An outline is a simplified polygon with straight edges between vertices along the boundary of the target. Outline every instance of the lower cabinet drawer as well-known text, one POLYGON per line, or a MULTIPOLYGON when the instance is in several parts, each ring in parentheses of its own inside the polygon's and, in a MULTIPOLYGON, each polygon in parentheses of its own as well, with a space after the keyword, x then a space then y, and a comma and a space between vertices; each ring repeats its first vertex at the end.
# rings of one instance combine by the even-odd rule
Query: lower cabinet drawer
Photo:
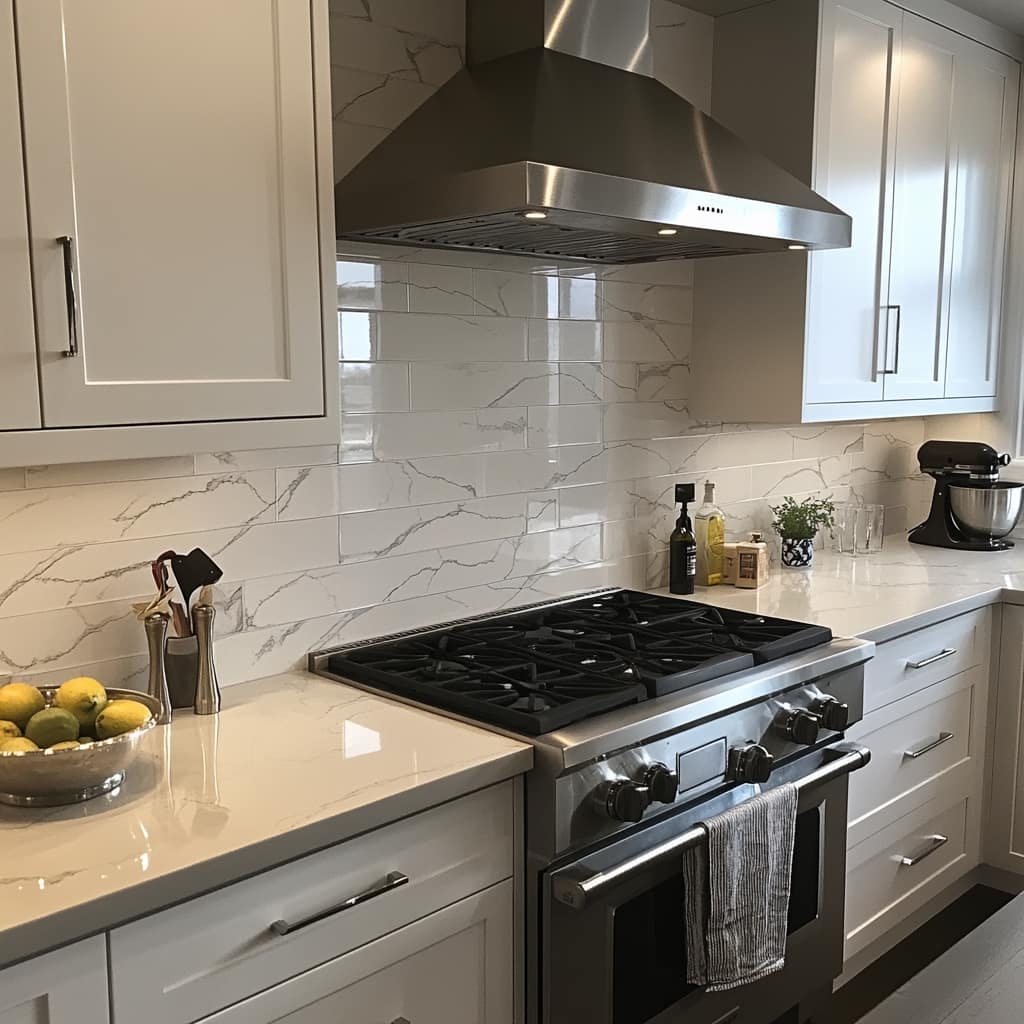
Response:
POLYGON ((948 791, 953 797, 959 788, 954 769, 971 770, 967 763, 978 754, 972 746, 976 686, 985 682, 981 669, 975 669, 903 699, 869 715, 851 730, 848 736, 872 750, 872 759, 865 769, 851 776, 849 803, 850 846, 854 845, 913 808, 948 791))
POLYGON ((848 852, 846 908, 846 958, 853 955, 889 930, 972 867, 977 859, 968 840, 968 803, 966 799, 936 813, 932 805, 925 805, 848 852))
POLYGON ((416 1024, 513 1024, 513 884, 511 879, 234 1006, 207 1019, 202 1024, 384 1024, 406 1021, 416 1024))
POLYGON ((983 608, 913 632, 878 645, 873 659, 867 664, 865 674, 864 712, 869 713, 910 694, 979 665, 987 666, 990 658, 991 627, 992 613, 990 608, 983 608))
POLYGON ((514 828, 513 783, 506 782, 405 819, 117 929, 110 933, 111 994, 115 1020, 127 1024, 188 1024, 305 972, 512 876, 513 870, 514 828))

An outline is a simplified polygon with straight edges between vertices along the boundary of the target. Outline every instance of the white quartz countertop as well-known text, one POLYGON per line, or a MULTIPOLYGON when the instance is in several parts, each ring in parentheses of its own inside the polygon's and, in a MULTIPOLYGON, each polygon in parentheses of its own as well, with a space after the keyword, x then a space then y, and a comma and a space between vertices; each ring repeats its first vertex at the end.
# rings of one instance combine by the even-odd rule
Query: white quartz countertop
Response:
POLYGON ((222 714, 210 717, 179 716, 170 727, 154 729, 119 793, 70 807, 29 810, 0 806, 0 966, 97 932, 528 770, 532 764, 531 746, 298 671, 226 689, 222 714))
POLYGON ((759 590, 740 590, 728 585, 698 590, 691 600, 828 626, 836 636, 854 636, 879 642, 972 609, 999 602, 1024 604, 1024 544, 1004 552, 963 552, 909 544, 901 538, 887 538, 882 552, 871 556, 838 556, 830 552, 816 552, 814 566, 808 570, 774 568, 772 579, 759 590))

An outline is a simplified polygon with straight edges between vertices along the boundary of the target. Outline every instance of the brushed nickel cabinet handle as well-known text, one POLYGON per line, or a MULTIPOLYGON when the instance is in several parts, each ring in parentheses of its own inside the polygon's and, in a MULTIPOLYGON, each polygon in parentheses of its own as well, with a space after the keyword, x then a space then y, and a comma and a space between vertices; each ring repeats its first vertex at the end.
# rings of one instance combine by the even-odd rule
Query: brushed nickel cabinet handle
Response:
POLYGON ((929 666, 954 655, 958 653, 958 650, 954 648, 948 648, 931 657, 916 662, 912 661, 907 661, 907 667, 911 669, 921 669, 929 666))
POLYGON ((927 837, 929 844, 926 848, 919 853, 911 856, 899 856, 897 859, 898 863, 903 866, 912 867, 923 861, 937 851, 949 841, 949 837, 941 834, 938 834, 927 837))
POLYGON ((67 358, 73 358, 78 356, 80 352, 79 337, 79 323, 77 289, 77 278, 74 259, 74 242, 71 236, 66 235, 58 237, 56 241, 60 244, 63 253, 64 275, 67 317, 68 347, 61 353, 67 358))
POLYGON ((279 936, 285 936, 371 900, 405 885, 409 882, 409 877, 401 872, 389 872, 379 885, 354 896, 337 905, 297 922, 288 922, 281 919, 270 924, 270 931, 279 936))
POLYGON ((904 751, 904 757, 908 759, 916 759, 935 749, 945 743, 954 738, 954 733, 944 731, 939 733, 937 738, 919 747, 904 751))

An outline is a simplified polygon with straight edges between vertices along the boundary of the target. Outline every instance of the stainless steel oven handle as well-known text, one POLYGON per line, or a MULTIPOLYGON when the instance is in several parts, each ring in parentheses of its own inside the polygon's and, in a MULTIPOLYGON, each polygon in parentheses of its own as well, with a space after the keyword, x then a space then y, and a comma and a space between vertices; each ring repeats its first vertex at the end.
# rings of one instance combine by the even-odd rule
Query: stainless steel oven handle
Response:
MULTIPOLYGON (((697 825, 676 836, 612 867, 583 879, 552 878, 552 894, 558 901, 574 909, 582 909, 591 897, 630 874, 670 855, 676 855, 706 839, 707 834, 703 825, 697 825)), ((862 768, 870 762, 871 752, 866 748, 850 744, 842 744, 832 748, 841 755, 794 783, 798 791, 809 790, 862 768)))

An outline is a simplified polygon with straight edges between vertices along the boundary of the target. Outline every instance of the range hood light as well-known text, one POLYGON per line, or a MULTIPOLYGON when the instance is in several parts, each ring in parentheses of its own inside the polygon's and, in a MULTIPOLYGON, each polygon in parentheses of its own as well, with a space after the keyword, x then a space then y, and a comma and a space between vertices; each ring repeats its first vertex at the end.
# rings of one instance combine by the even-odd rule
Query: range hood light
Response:
POLYGON ((804 244, 791 244, 786 247, 792 251, 806 251, 808 247, 804 244))
POLYGON ((542 211, 532 210, 523 213, 522 215, 525 219, 532 220, 542 220, 547 219, 548 214, 542 211))
POLYGON ((674 236, 678 234, 678 229, 674 228, 663 228, 658 230, 658 235, 667 237, 674 236))

